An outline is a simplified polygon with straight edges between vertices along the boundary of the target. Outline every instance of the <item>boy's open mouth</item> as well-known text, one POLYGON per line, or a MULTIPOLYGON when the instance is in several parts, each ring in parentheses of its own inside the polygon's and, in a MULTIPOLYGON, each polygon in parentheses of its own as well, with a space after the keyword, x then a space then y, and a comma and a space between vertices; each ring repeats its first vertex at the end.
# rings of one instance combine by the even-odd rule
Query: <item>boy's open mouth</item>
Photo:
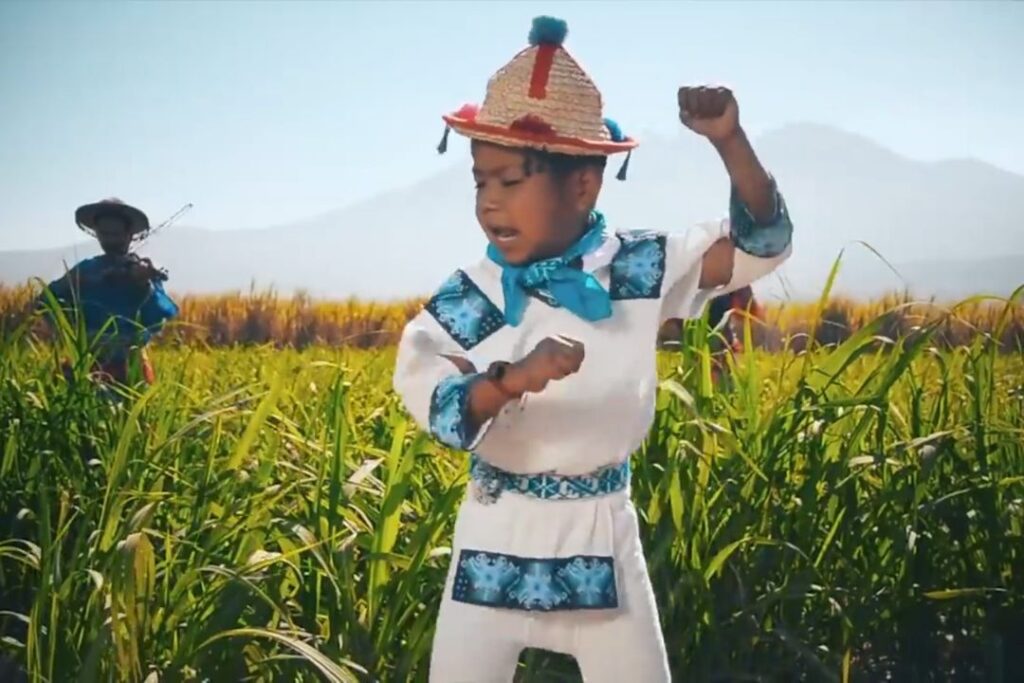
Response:
POLYGON ((494 240, 499 243, 507 243, 516 239, 519 235, 519 231, 513 228, 503 227, 492 227, 488 229, 488 231, 494 240))

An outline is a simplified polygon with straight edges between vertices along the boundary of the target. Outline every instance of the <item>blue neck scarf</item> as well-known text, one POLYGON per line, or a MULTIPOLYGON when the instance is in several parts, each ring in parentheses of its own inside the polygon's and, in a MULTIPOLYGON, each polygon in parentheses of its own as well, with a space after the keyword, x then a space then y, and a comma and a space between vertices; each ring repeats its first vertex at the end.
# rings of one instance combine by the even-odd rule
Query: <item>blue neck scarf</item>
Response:
POLYGON ((487 255, 491 260, 502 268, 502 283, 505 302, 505 318, 512 327, 520 325, 530 293, 536 293, 555 305, 563 307, 583 319, 591 322, 605 319, 611 316, 611 302, 609 293, 594 276, 570 265, 574 261, 594 251, 602 245, 606 239, 605 220, 601 213, 593 211, 587 229, 580 239, 561 255, 520 266, 508 264, 493 244, 488 246, 487 255))

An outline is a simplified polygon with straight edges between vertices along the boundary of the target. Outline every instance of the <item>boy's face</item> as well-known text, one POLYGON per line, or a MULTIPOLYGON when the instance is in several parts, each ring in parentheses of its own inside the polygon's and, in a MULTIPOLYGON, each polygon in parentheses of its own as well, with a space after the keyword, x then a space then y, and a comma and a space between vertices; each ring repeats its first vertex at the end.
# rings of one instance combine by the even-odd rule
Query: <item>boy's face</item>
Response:
POLYGON ((131 237, 125 220, 118 215, 108 214, 97 217, 94 230, 103 251, 108 254, 123 255, 127 253, 131 243, 131 237))
POLYGON ((602 177, 591 169, 573 171, 561 177, 545 169, 534 169, 528 173, 528 164, 535 163, 521 150, 475 141, 472 143, 473 173, 476 189, 476 216, 488 239, 511 265, 519 265, 561 254, 577 240, 595 204, 602 177))

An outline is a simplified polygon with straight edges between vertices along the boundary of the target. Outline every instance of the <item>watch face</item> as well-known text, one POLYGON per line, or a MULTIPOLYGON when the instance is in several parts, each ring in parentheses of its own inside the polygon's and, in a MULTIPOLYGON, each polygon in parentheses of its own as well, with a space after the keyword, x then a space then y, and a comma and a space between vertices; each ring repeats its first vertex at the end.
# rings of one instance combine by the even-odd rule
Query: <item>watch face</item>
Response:
POLYGON ((488 374, 492 379, 500 381, 504 375, 507 367, 507 363, 498 361, 500 362, 492 363, 488 371, 488 374))

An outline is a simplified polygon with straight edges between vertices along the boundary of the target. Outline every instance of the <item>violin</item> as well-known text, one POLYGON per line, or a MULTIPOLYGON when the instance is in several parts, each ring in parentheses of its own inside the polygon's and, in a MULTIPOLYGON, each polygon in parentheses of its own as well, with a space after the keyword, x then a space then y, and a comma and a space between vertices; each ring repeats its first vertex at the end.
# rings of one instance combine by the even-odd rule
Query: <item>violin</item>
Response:
POLYGON ((133 253, 114 257, 114 261, 100 272, 100 279, 104 282, 110 284, 140 285, 155 281, 164 282, 168 280, 168 273, 165 269, 157 268, 150 259, 133 253))

